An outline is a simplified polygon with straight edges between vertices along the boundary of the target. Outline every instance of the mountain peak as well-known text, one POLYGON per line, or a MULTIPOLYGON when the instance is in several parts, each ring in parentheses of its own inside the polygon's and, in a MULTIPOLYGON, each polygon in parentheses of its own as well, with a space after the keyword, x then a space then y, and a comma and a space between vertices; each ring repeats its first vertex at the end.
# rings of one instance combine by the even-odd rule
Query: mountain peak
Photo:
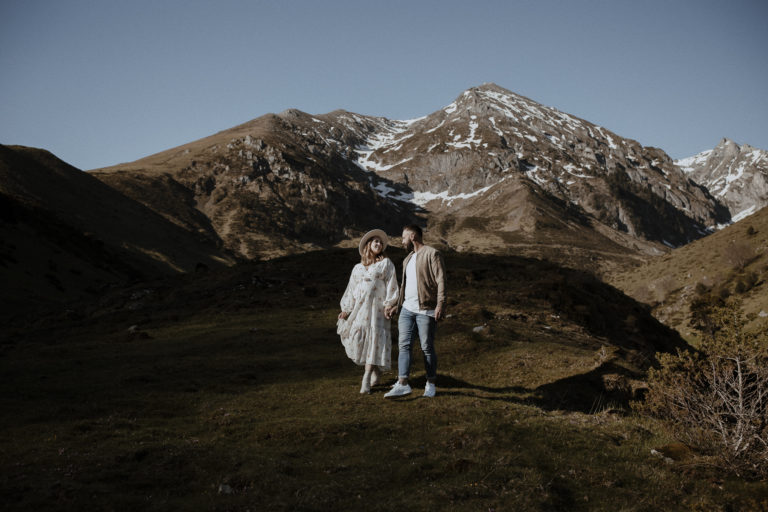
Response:
POLYGON ((469 90, 475 89, 476 90, 490 90, 508 93, 512 92, 500 86, 493 82, 487 82, 480 85, 480 86, 473 87, 469 90))
POLYGON ((533 103, 536 103, 508 89, 502 87, 494 83, 490 82, 481 85, 473 87, 463 92, 458 99, 472 97, 477 97, 487 100, 490 98, 504 97, 516 99, 524 99, 533 103))
POLYGON ((289 108, 279 113, 278 116, 285 119, 291 119, 302 118, 309 115, 304 112, 300 110, 293 108, 289 108))
POLYGON ((723 138, 715 148, 715 154, 722 154, 724 158, 733 158, 738 155, 741 149, 739 145, 734 141, 727 138, 723 138))
POLYGON ((753 147, 747 144, 740 145, 724 136, 715 148, 676 162, 690 177, 693 181, 706 187, 710 193, 728 207, 734 222, 768 205, 768 152, 753 147))
POLYGON ((517 94, 494 83, 485 83, 479 86, 471 87, 463 92, 449 105, 442 109, 449 114, 457 112, 480 116, 498 115, 502 111, 509 116, 515 117, 515 113, 520 114, 520 117, 525 117, 526 113, 533 117, 541 117, 545 111, 553 110, 530 99, 517 94))

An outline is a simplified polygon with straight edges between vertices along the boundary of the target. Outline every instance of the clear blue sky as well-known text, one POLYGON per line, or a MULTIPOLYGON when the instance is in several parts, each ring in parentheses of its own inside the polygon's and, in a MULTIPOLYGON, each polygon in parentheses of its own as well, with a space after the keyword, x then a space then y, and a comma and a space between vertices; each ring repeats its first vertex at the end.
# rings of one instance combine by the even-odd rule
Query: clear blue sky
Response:
POLYGON ((79 168, 88 169, 131 161, 220 131, 264 114, 294 108, 315 114, 340 109, 403 120, 425 115, 449 104, 465 89, 488 81, 598 124, 641 143, 662 148, 677 159, 714 147, 723 136, 768 150, 768 3, 764 0, 535 1, 431 0, 276 1, 80 0, 3 0, 0 4, 0 143, 44 147, 79 168))

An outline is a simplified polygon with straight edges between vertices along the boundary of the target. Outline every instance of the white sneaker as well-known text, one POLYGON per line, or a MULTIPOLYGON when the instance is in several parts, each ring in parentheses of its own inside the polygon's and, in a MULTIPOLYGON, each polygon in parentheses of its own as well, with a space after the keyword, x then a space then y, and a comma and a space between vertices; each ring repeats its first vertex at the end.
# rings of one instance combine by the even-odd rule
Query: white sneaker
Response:
POLYGON ((403 396, 410 394, 413 391, 409 384, 400 384, 398 381, 391 390, 384 395, 384 398, 391 398, 403 396))
POLYGON ((436 393, 436 387, 434 383, 427 381, 425 388, 425 390, 423 396, 426 397, 434 397, 436 393))

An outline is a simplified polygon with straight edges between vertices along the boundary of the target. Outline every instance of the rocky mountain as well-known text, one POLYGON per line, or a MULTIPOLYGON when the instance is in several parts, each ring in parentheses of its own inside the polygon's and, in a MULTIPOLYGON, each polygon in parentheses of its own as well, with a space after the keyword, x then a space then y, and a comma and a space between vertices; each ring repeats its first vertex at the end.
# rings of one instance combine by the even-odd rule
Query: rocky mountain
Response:
POLYGON ((519 253, 586 262, 604 259, 632 259, 640 253, 655 254, 698 238, 729 218, 727 210, 683 173, 664 152, 621 137, 601 127, 537 103, 490 83, 466 91, 447 107, 425 117, 402 122, 340 111, 314 116, 295 110, 268 115, 204 139, 131 163, 95 171, 91 174, 168 218, 184 223, 201 211, 229 250, 247 258, 266 257, 340 243, 375 225, 397 234, 401 225, 421 215, 433 240, 460 250, 519 253))
POLYGON ((350 157, 351 149, 363 142, 363 134, 385 129, 386 120, 356 116, 354 129, 348 128, 345 114, 336 113, 314 117, 296 110, 289 110, 277 115, 270 114, 204 139, 132 163, 90 172, 97 178, 156 211, 168 219, 191 219, 202 213, 217 237, 221 238, 228 249, 245 258, 262 258, 326 247, 357 236, 372 226, 380 226, 393 233, 413 218, 414 204, 380 196, 372 186, 387 186, 387 180, 374 177, 354 164, 350 157))
POLYGON ((533 230, 535 226, 508 201, 498 201, 499 196, 512 189, 534 191, 587 217, 593 227, 597 223, 637 240, 663 243, 677 246, 699 237, 728 215, 707 192, 690 181, 662 150, 642 146, 591 123, 542 105, 492 84, 487 84, 466 91, 447 107, 424 118, 391 126, 388 131, 375 133, 358 152, 358 161, 365 168, 412 188, 412 196, 389 192, 393 196, 414 201, 438 216, 456 214, 490 219, 487 228, 500 231, 533 230))
POLYGON ((724 137, 715 148, 675 162, 693 181, 707 188, 711 194, 727 206, 735 222, 758 211, 768 205, 768 151, 757 149, 746 144, 740 145, 724 137))

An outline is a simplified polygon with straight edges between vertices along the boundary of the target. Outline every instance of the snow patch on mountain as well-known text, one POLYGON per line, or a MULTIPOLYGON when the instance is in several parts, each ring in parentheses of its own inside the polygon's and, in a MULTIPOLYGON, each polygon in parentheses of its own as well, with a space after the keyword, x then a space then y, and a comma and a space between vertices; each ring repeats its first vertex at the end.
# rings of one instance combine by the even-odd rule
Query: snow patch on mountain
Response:
POLYGON ((438 199, 450 206, 455 200, 464 200, 479 196, 487 192, 492 188, 509 178, 509 176, 507 176, 494 183, 469 193, 450 194, 447 190, 438 193, 426 192, 414 192, 410 201, 415 204, 422 207, 426 206, 427 203, 438 199))
POLYGON ((758 207, 754 205, 740 212, 731 218, 733 222, 737 222, 751 215, 757 211, 758 207))
POLYGON ((539 173, 540 169, 537 165, 527 166, 525 173, 528 178, 536 183, 540 185, 546 185, 548 181, 546 177, 540 174, 539 173))
MULTIPOLYGON (((467 148, 471 149, 473 144, 478 145, 482 145, 482 139, 475 139, 476 132, 479 125, 476 121, 471 121, 469 124, 470 132, 466 139, 461 142, 450 142, 446 143, 446 146, 450 146, 458 149, 463 148, 467 148)), ((456 141, 462 137, 459 135, 454 136, 454 141, 456 141)))
POLYGON ((712 154, 713 150, 708 150, 693 156, 674 161, 675 165, 679 167, 687 174, 694 172, 698 166, 705 164, 709 156, 712 154))

